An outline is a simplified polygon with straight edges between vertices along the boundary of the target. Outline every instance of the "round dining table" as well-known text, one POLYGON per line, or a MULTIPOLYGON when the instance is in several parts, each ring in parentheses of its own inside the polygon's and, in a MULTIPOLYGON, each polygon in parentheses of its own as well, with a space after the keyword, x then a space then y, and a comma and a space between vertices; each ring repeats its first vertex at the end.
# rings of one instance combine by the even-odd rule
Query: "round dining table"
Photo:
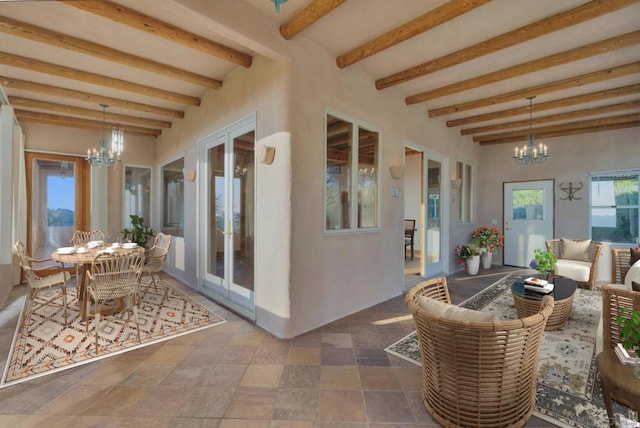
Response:
MULTIPOLYGON (((80 247, 80 250, 75 248, 64 251, 55 251, 51 254, 51 258, 56 261, 66 264, 73 264, 77 266, 77 275, 76 282, 79 310, 82 321, 88 320, 87 306, 85 302, 85 298, 87 291, 87 271, 90 270, 92 262, 97 255, 103 252, 116 251, 143 251, 144 248, 137 246, 130 248, 125 248, 121 247, 115 248, 110 245, 104 245, 92 247, 80 247)), ((116 313, 124 310, 124 302, 118 301, 116 304, 108 308, 101 310, 101 313, 105 315, 116 313)))

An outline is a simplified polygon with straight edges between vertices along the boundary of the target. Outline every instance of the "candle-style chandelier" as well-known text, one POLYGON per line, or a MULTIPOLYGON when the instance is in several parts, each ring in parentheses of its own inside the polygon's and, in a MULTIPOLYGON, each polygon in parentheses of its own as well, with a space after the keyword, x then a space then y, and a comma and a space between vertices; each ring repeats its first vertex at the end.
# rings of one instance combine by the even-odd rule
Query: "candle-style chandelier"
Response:
POLYGON ((524 165, 529 164, 534 164, 543 163, 549 155, 547 146, 541 143, 536 148, 535 144, 535 135, 532 130, 532 102, 535 96, 527 97, 529 104, 530 121, 529 124, 529 132, 526 137, 526 144, 521 147, 516 147, 513 157, 516 163, 524 165))
POLYGON ((101 167, 109 167, 113 166, 118 162, 120 162, 120 156, 124 147, 124 131, 117 127, 112 130, 111 150, 107 150, 105 135, 105 121, 106 109, 109 105, 99 104, 103 111, 102 138, 100 142, 100 148, 87 149, 87 155, 86 159, 92 166, 101 167))

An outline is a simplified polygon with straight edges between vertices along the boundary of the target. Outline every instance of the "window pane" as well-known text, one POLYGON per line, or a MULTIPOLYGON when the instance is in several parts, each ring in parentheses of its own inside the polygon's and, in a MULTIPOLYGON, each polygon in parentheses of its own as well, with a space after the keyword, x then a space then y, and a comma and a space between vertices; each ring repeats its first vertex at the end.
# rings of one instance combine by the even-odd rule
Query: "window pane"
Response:
POLYGON ((634 243, 640 234, 639 229, 640 225, 638 213, 640 207, 638 202, 639 182, 639 176, 638 171, 622 171, 592 176, 590 181, 591 225, 591 236, 594 240, 618 243, 634 243))
POLYGON ((183 178, 184 159, 182 158, 165 165, 162 169, 163 185, 163 223, 162 232, 168 234, 183 237, 184 207, 184 202, 183 191, 184 187, 183 178))
POLYGON ((130 215, 136 215, 143 218, 145 226, 150 226, 150 217, 151 169, 126 166, 125 171, 124 206, 123 205, 124 215, 124 219, 123 224, 125 228, 132 228, 130 215))
POLYGON ((523 189, 519 190, 514 190, 512 195, 513 207, 513 219, 539 220, 543 220, 544 204, 544 193, 543 189, 523 189))
POLYGON ((353 127, 351 123, 327 114, 326 171, 325 184, 326 230, 350 228, 350 195, 352 150, 352 132, 353 127))
POLYGON ((358 227, 362 228, 377 227, 378 198, 377 180, 378 172, 377 168, 378 146, 378 133, 359 128, 358 131, 358 155, 359 159, 358 172, 358 227))

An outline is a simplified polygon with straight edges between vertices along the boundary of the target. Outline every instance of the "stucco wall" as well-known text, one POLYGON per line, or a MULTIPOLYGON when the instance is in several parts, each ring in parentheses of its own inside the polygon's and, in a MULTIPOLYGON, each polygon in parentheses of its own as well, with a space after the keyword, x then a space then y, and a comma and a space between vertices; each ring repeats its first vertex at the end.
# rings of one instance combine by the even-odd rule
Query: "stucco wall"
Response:
MULTIPOLYGON (((511 161, 515 144, 505 144, 482 147, 480 151, 480 162, 482 167, 480 171, 478 224, 489 224, 491 219, 498 219, 498 224, 502 229, 503 221, 503 182, 510 182, 551 179, 555 180, 554 204, 555 214, 555 237, 586 238, 590 237, 589 222, 589 173, 594 172, 636 168, 640 167, 640 134, 637 128, 629 128, 620 130, 554 138, 545 141, 549 148, 550 155, 545 163, 531 166, 520 166, 511 161), (561 183, 568 184, 570 181, 575 185, 581 182, 584 186, 575 196, 582 199, 569 201, 560 199, 568 195, 558 188, 561 183)), ((610 279, 610 248, 606 247, 601 256, 597 279, 604 280, 610 279)), ((494 263, 500 263, 503 255, 499 252, 494 258, 494 263)))
MULTIPOLYGON (((301 37, 290 44, 295 52, 292 132, 293 138, 293 215, 291 269, 291 298, 293 334, 298 334, 403 293, 403 228, 405 192, 401 189, 399 198, 391 198, 391 187, 403 185, 390 177, 388 166, 402 164, 404 156, 404 144, 410 142, 449 157, 453 161, 464 152, 464 157, 475 161, 479 149, 469 139, 444 126, 441 120, 427 118, 425 106, 406 106, 403 97, 393 91, 376 91, 372 77, 359 73, 358 68, 338 70, 333 56, 301 37), (381 180, 381 206, 380 229, 372 232, 334 235, 325 234, 323 216, 325 139, 324 120, 326 107, 380 128, 381 140, 380 172, 381 180)), ((452 233, 445 237, 454 245, 458 229, 452 228, 452 233)), ((449 224, 455 224, 452 209, 449 224)), ((446 270, 450 270, 455 261, 450 260, 446 270)))

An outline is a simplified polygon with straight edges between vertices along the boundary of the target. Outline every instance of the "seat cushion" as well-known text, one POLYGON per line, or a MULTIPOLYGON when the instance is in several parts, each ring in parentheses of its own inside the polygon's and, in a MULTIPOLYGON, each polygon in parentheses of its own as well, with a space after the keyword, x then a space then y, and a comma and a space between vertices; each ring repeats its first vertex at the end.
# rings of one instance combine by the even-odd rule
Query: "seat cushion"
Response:
POLYGON ((562 276, 573 279, 575 281, 584 282, 588 281, 592 264, 589 262, 573 260, 558 259, 555 265, 554 271, 556 275, 562 276))
POLYGON ((589 248, 592 240, 588 240, 576 241, 562 238, 562 248, 560 256, 560 259, 566 259, 589 262, 589 248))
POLYGON ((485 312, 464 308, 446 303, 424 296, 418 296, 417 298, 419 307, 435 316, 459 321, 482 322, 493 322, 495 319, 495 315, 490 312, 485 312))

